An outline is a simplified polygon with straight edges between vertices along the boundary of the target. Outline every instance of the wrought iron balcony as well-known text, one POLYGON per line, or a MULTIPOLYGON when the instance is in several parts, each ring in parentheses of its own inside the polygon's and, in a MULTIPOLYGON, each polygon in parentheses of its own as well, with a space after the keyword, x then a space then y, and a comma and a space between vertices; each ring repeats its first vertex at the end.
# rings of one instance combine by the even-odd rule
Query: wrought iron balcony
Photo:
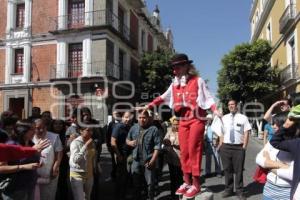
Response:
POLYGON ((294 4, 290 4, 285 10, 279 21, 279 30, 281 34, 285 33, 285 32, 288 28, 293 22, 295 18, 296 14, 296 6, 294 4))
POLYGON ((69 65, 65 64, 53 65, 51 67, 51 73, 50 78, 51 80, 62 79, 69 79, 83 77, 104 77, 104 76, 120 80, 129 80, 130 76, 127 75, 131 74, 126 70, 122 69, 122 72, 120 69, 118 65, 114 63, 107 60, 108 61, 100 61, 92 63, 87 63, 83 64, 80 66, 69 65))
POLYGON ((127 40, 129 41, 130 39, 130 32, 128 26, 126 26, 121 18, 120 18, 112 12, 108 10, 98 10, 96 11, 79 13, 60 16, 50 20, 50 32, 53 33, 58 33, 63 31, 80 29, 93 28, 108 27, 113 29, 113 30, 118 32, 123 37, 127 40))
POLYGON ((96 62, 91 65, 91 75, 94 76, 105 76, 112 77, 118 79, 120 78, 120 73, 119 66, 116 64, 112 62, 107 60, 108 61, 102 61, 96 62))
POLYGON ((286 83, 292 80, 294 80, 298 78, 299 78, 298 68, 298 64, 289 64, 288 66, 283 69, 280 73, 280 79, 282 84, 286 83))

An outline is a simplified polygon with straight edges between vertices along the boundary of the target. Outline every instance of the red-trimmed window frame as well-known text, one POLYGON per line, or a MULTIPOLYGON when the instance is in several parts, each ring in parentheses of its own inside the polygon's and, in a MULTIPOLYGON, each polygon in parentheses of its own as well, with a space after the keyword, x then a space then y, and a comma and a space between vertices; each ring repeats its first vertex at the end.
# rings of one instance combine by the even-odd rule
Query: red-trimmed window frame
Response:
POLYGON ((24 66, 24 49, 15 49, 15 62, 14 73, 17 74, 23 74, 24 66))
POLYGON ((23 4, 17 4, 16 9, 16 29, 23 29, 25 24, 25 3, 21 3, 23 4))
POLYGON ((85 22, 85 1, 83 0, 69 0, 68 7, 68 27, 71 28, 80 28, 84 26, 85 22))
POLYGON ((72 43, 74 44, 69 44, 69 52, 68 61, 69 65, 68 70, 68 77, 72 78, 76 77, 80 77, 82 74, 82 69, 83 61, 82 63, 83 57, 82 59, 83 53, 83 47, 82 43, 72 43))

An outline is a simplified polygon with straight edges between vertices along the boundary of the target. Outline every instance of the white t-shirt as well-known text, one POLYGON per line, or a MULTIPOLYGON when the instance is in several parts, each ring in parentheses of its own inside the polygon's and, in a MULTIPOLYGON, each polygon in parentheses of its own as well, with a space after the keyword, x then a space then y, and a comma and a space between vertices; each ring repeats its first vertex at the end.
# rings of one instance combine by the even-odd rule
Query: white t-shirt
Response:
POLYGON ((271 160, 274 161, 279 161, 285 163, 286 163, 291 166, 290 167, 286 169, 277 169, 277 176, 274 172, 269 172, 266 179, 275 185, 283 187, 289 187, 291 186, 291 182, 293 175, 293 168, 294 166, 293 157, 289 152, 281 151, 275 148, 268 142, 261 151, 257 154, 256 159, 256 163, 260 166, 264 168, 265 168, 265 160, 266 160, 263 154, 264 151, 268 152, 271 160))
MULTIPOLYGON (((49 140, 50 141, 50 145, 46 148, 42 150, 41 155, 41 160, 43 164, 42 167, 37 169, 37 172, 40 177, 46 178, 50 177, 52 169, 54 163, 55 155, 56 152, 59 152, 63 150, 63 148, 59 135, 51 132, 47 132, 45 138, 49 140)), ((39 139, 35 136, 34 135, 33 141, 35 144, 38 143, 39 139)))

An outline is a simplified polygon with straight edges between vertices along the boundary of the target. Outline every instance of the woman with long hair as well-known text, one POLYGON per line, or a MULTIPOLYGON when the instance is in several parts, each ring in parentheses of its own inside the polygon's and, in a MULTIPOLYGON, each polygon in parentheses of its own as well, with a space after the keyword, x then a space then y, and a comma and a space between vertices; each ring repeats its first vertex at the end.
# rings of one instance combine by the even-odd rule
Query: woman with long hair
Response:
MULTIPOLYGON (((256 158, 256 163, 260 166, 266 169, 270 170, 267 176, 267 181, 264 186, 263 195, 263 200, 275 200, 279 199, 284 200, 289 200, 290 198, 291 185, 294 165, 293 156, 291 153, 274 148, 268 141, 263 149, 259 152, 256 158)), ((287 117, 286 113, 276 114, 273 119, 273 123, 272 127, 274 131, 274 135, 278 134, 280 129, 287 117)), ((298 137, 294 128, 289 131, 289 133, 285 135, 285 140, 290 140, 298 137)))
POLYGON ((178 199, 178 196, 175 196, 175 193, 178 187, 183 183, 183 179, 182 178, 183 174, 181 169, 180 158, 180 150, 178 136, 178 131, 179 121, 175 116, 170 119, 171 125, 170 129, 169 127, 163 141, 164 148, 166 151, 165 155, 165 159, 168 164, 170 176, 171 196, 172 200, 174 200, 178 199))
MULTIPOLYGON (((12 181, 6 190, 7 191, 2 192, 2 196, 3 200, 34 200, 34 192, 37 179, 37 173, 36 169, 40 167, 40 162, 39 153, 30 157, 10 162, 0 162, 0 172, 2 177, 8 174, 11 174, 12 181)), ((34 134, 33 124, 29 121, 25 120, 22 120, 17 122, 17 123, 10 140, 6 143, 9 144, 18 145, 28 147, 32 147, 36 148, 40 152, 44 148, 48 146, 46 140, 40 142, 35 146, 32 141, 34 134)))

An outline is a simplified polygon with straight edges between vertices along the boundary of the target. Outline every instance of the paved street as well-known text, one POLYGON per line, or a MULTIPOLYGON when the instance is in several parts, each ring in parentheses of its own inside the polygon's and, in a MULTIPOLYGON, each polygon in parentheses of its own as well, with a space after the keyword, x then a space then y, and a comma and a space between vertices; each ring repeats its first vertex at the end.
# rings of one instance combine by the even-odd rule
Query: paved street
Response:
MULTIPOLYGON (((255 162, 255 157, 256 155, 262 147, 262 142, 257 139, 251 137, 248 148, 246 158, 244 177, 244 183, 246 188, 248 192, 247 195, 249 200, 257 200, 261 199, 262 195, 262 186, 253 182, 252 179, 253 174, 256 167, 255 162)), ((108 153, 104 147, 102 162, 103 174, 101 178, 101 183, 99 188, 101 196, 101 199, 106 200, 114 200, 113 196, 114 192, 113 187, 113 182, 108 179, 110 175, 110 158, 108 153)), ((222 199, 221 194, 224 188, 224 177, 222 178, 213 177, 205 180, 201 179, 204 183, 203 185, 205 186, 214 193, 214 200, 218 200, 222 199)), ((165 166, 163 175, 162 180, 159 185, 160 191, 161 191, 160 195, 155 199, 159 200, 169 200, 169 192, 168 171, 167 173, 168 168, 165 166)), ((234 195, 227 200, 233 200, 237 199, 234 195)), ((203 157, 202 169, 205 164, 205 158, 203 157)))
MULTIPOLYGON (((252 178, 256 167, 255 160, 256 154, 259 152, 262 147, 262 141, 251 137, 248 148, 246 154, 245 168, 244 175, 244 184, 248 192, 247 193, 248 200, 261 200, 262 198, 262 192, 263 186, 259 184, 255 183, 254 183, 252 178)), ((222 179, 215 177, 214 178, 210 178, 205 181, 205 185, 214 193, 214 200, 219 200, 224 199, 220 196, 224 188, 224 176, 222 179)), ((234 196, 225 199, 231 200, 235 200, 238 199, 234 196)))

